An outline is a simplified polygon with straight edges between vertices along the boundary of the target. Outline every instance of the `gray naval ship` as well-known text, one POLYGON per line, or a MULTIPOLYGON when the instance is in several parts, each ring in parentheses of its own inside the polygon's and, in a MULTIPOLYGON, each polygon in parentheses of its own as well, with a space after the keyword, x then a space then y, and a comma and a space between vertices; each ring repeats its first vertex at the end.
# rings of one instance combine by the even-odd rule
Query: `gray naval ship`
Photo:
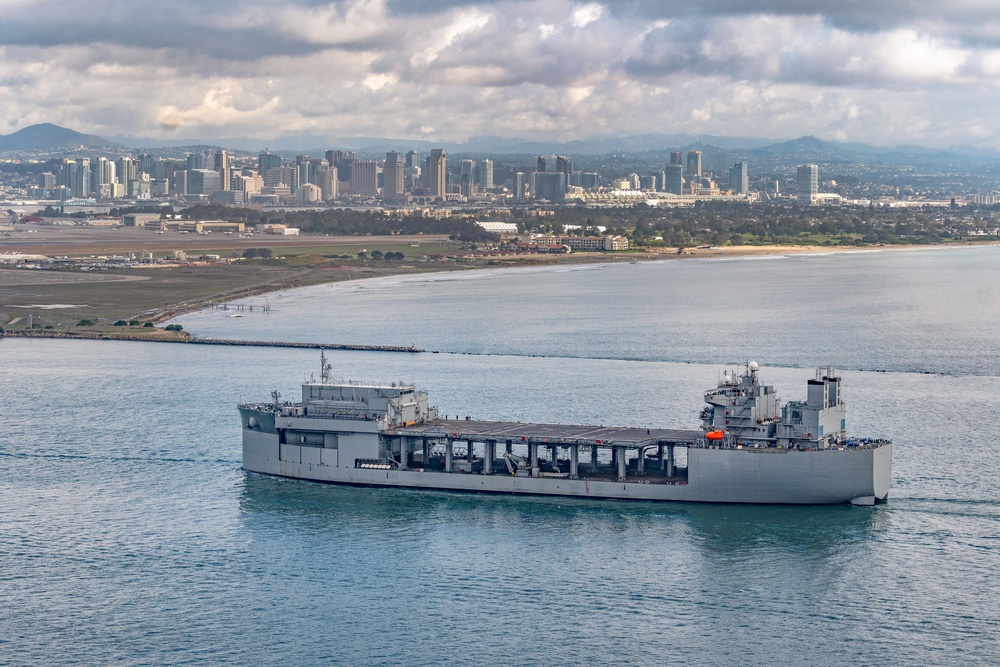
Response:
POLYGON ((822 368, 807 383, 806 400, 781 404, 772 386, 760 384, 758 363, 748 362, 742 370, 723 373, 717 387, 705 392, 700 429, 691 430, 481 421, 442 418, 428 403, 427 393, 407 384, 373 384, 332 381, 330 366, 321 352, 321 375, 302 384, 302 402, 284 402, 275 391, 270 402, 239 405, 243 431, 242 456, 244 469, 265 474, 331 483, 475 492, 569 496, 585 498, 726 503, 872 505, 889 497, 892 446, 890 440, 848 437, 845 430, 846 411, 839 378, 832 367, 822 368))

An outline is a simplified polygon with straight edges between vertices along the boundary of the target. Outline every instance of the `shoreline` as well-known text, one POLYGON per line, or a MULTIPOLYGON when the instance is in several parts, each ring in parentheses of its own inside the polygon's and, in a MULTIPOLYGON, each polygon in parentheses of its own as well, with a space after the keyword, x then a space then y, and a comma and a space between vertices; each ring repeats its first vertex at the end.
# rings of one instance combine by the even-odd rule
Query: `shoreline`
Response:
POLYGON ((832 247, 816 246, 727 246, 686 249, 683 254, 661 250, 636 251, 623 254, 589 253, 543 256, 539 255, 517 256, 511 261, 488 265, 484 263, 426 267, 404 266, 415 270, 379 271, 377 275, 336 277, 326 280, 298 284, 293 282, 282 284, 254 286, 211 298, 180 302, 138 315, 144 315, 156 324, 209 307, 230 303, 237 300, 290 289, 297 289, 319 285, 377 279, 403 275, 414 275, 482 270, 525 269, 572 264, 586 265, 615 264, 637 260, 643 262, 734 258, 795 255, 822 255, 838 253, 879 252, 889 250, 920 249, 949 249, 989 244, 970 243, 962 245, 945 245, 839 246, 832 247))
MULTIPOLYGON (((371 264, 305 269, 293 276, 271 282, 257 283, 204 296, 166 303, 162 306, 142 311, 129 318, 160 324, 187 314, 256 296, 318 285, 412 275, 498 269, 524 269, 571 265, 590 265, 698 259, 729 259, 846 253, 931 249, 948 249, 998 245, 994 243, 966 243, 959 244, 858 246, 727 246, 685 249, 681 254, 664 249, 644 250, 620 254, 584 253, 551 256, 525 255, 502 258, 482 258, 446 264, 431 263, 371 264)), ((101 326, 98 330, 68 331, 64 329, 7 329, 4 335, 15 337, 172 342, 186 343, 211 340, 195 338, 185 331, 167 332, 160 327, 145 331, 132 328, 126 331, 101 326)), ((365 345, 329 344, 330 348, 365 349, 365 345)))

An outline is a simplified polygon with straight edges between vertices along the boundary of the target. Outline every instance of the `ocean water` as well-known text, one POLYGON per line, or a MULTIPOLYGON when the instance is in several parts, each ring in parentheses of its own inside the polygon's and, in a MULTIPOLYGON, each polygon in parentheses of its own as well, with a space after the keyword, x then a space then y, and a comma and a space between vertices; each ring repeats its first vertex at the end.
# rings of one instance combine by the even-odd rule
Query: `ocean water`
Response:
POLYGON ((637 664, 997 664, 1000 615, 1000 469, 995 411, 1000 397, 998 247, 721 261, 696 261, 421 276, 317 287, 269 297, 270 313, 210 311, 177 318, 186 328, 201 336, 418 345, 436 353, 328 352, 338 377, 409 381, 428 389, 442 413, 488 418, 680 427, 696 426, 702 390, 714 385, 722 370, 754 357, 785 400, 803 397, 814 364, 843 367, 850 432, 895 440, 891 501, 875 508, 722 506, 588 501, 345 488, 269 478, 240 470, 237 401, 266 398, 273 388, 290 397, 320 362, 311 350, 0 338, 0 664, 213 664, 546 665, 637 664))

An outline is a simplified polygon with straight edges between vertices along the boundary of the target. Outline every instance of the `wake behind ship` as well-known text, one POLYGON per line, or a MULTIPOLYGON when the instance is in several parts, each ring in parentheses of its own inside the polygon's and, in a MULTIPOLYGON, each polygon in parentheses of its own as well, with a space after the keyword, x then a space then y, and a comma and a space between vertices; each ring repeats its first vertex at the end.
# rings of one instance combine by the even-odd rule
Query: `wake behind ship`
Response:
POLYGON ((339 484, 610 499, 765 504, 871 504, 888 499, 892 448, 890 440, 848 438, 841 381, 832 368, 819 369, 807 385, 807 399, 781 405, 772 385, 760 385, 758 364, 749 361, 741 372, 724 373, 717 387, 705 392, 700 430, 686 430, 442 419, 428 403, 427 393, 407 384, 368 384, 332 381, 325 355, 321 354, 321 378, 303 383, 301 403, 283 402, 275 391, 270 403, 240 404, 243 438, 243 469, 266 474, 339 484))

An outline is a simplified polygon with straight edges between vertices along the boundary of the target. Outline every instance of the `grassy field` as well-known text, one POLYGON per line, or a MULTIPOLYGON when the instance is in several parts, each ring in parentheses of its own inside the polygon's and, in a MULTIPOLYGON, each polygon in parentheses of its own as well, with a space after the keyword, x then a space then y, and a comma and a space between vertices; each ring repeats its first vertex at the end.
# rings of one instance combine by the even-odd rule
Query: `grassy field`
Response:
MULTIPOLYGON (((96 272, 0 269, 0 326, 11 329, 28 327, 29 322, 37 328, 51 327, 56 330, 121 332, 123 328, 112 326, 118 320, 160 321, 171 315, 201 304, 231 299, 238 296, 319 283, 383 275, 388 272, 413 272, 420 268, 395 262, 395 266, 368 266, 329 262, 313 267, 289 266, 279 262, 254 261, 223 265, 141 269, 124 269, 96 272), (80 320, 90 320, 95 326, 79 327, 80 320)), ((147 335, 155 332, 140 329, 131 333, 147 335)))

